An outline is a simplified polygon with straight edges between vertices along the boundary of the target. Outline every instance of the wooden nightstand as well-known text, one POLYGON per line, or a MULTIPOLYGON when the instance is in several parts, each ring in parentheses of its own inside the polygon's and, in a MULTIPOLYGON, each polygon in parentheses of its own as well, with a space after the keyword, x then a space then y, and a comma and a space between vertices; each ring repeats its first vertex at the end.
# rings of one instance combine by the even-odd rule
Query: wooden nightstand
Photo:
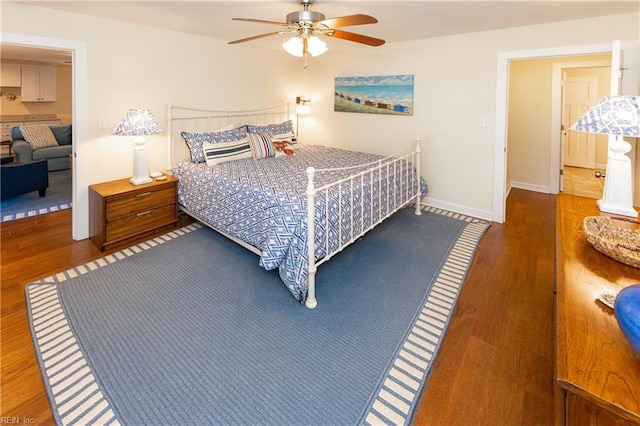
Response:
POLYGON ((147 239, 160 232, 175 227, 178 221, 177 194, 177 179, 168 175, 166 180, 139 185, 134 185, 130 183, 128 178, 89 186, 89 196, 90 210, 89 223, 91 240, 102 251, 115 247, 130 245, 147 239))

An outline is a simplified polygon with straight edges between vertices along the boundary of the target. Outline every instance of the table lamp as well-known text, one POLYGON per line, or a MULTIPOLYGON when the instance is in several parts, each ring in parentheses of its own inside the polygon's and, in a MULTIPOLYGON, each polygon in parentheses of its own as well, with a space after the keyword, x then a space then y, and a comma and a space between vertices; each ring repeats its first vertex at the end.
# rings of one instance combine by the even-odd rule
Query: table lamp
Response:
POLYGON ((149 175, 144 136, 147 135, 159 134, 163 131, 149 109, 130 109, 114 131, 113 135, 126 136, 136 136, 134 151, 134 169, 133 176, 129 181, 134 185, 138 185, 153 182, 149 175))
POLYGON ((615 139, 609 141, 609 150, 603 196, 597 203, 600 211, 634 217, 638 217, 638 213, 633 207, 633 185, 630 159, 625 154, 631 150, 631 145, 623 139, 624 136, 640 138, 640 96, 605 96, 594 106, 587 111, 571 128, 572 130, 611 135, 615 139))

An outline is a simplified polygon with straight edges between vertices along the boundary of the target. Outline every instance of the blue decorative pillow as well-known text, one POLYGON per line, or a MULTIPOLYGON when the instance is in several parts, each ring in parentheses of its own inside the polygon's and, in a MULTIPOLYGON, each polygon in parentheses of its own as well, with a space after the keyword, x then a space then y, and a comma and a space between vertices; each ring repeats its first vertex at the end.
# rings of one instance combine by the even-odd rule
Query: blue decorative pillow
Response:
POLYGON ((72 145, 72 126, 70 123, 69 125, 51 126, 51 130, 55 137, 59 145, 72 145))
POLYGON ((237 129, 222 131, 198 133, 181 132, 181 135, 189 148, 192 162, 197 163, 202 163, 206 161, 203 149, 203 142, 214 143, 232 142, 247 138, 247 132, 245 128, 243 127, 237 129))
POLYGON ((293 134, 293 125, 291 120, 288 120, 279 124, 257 125, 247 125, 247 129, 248 133, 265 133, 269 132, 275 135, 286 134, 290 133, 293 134))

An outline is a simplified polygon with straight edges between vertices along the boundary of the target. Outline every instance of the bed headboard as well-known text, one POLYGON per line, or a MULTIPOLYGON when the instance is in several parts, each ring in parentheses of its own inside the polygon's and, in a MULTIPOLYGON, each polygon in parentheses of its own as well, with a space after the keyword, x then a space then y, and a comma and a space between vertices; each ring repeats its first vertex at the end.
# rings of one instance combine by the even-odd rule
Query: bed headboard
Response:
POLYGON ((264 108, 247 110, 224 111, 200 109, 170 105, 167 106, 167 123, 166 127, 167 143, 167 170, 171 169, 176 162, 189 157, 189 151, 181 135, 182 131, 193 132, 202 132, 215 131, 231 124, 237 127, 246 124, 262 125, 274 123, 280 123, 291 118, 289 107, 289 102, 264 108))

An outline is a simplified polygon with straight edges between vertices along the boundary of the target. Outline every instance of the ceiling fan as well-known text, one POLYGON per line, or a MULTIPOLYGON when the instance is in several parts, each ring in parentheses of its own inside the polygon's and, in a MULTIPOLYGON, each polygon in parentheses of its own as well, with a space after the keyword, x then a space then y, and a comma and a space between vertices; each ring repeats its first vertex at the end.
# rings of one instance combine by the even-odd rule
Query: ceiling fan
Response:
POLYGON ((292 34, 293 38, 283 44, 283 48, 289 53, 295 56, 317 56, 327 51, 326 44, 314 34, 318 34, 372 46, 381 46, 386 42, 380 39, 337 29, 337 27, 341 27, 377 23, 377 19, 371 16, 363 14, 357 14, 328 19, 322 13, 308 10, 314 0, 297 0, 303 6, 303 10, 289 13, 286 18, 286 22, 278 22, 258 19, 244 18, 232 18, 233 20, 274 25, 285 27, 282 30, 232 41, 228 44, 236 44, 278 35, 292 34))

